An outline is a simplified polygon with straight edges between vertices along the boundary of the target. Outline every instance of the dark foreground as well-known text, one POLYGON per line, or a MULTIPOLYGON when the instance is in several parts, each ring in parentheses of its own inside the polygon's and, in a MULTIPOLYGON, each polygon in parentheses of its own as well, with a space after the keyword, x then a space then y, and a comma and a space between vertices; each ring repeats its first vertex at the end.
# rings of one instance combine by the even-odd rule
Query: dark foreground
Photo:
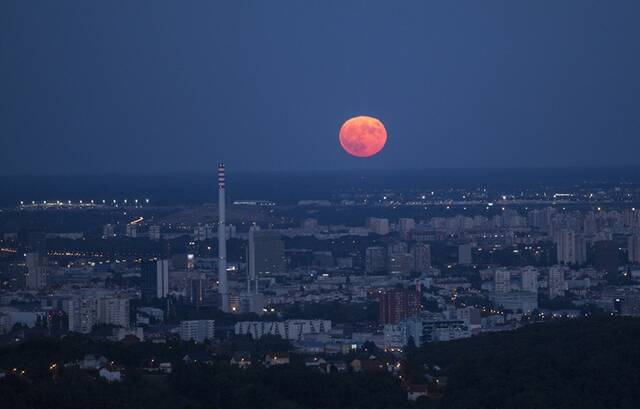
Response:
MULTIPOLYGON (((322 373, 317 368, 305 367, 302 357, 291 354, 291 364, 268 368, 257 362, 245 370, 230 365, 230 355, 221 349, 184 343, 166 344, 100 342, 81 337, 68 337, 63 340, 39 338, 0 348, 0 369, 6 373, 0 381, 0 407, 7 408, 273 408, 541 408, 637 408, 640 400, 640 320, 604 317, 531 325, 515 332, 491 334, 453 342, 429 345, 408 351, 399 377, 384 371, 342 372, 322 373), (107 356, 123 369, 123 381, 109 383, 92 371, 68 365, 83 358, 88 353, 107 356), (407 400, 406 387, 408 383, 428 384, 430 398, 420 397, 416 403, 407 400), (170 375, 153 371, 155 360, 172 362, 173 371, 170 375), (185 355, 199 354, 207 347, 209 362, 184 362, 185 355)), ((268 349, 287 349, 287 342, 251 345, 253 356, 264 355, 268 349)), ((351 362, 355 356, 341 356, 344 362, 351 362)))

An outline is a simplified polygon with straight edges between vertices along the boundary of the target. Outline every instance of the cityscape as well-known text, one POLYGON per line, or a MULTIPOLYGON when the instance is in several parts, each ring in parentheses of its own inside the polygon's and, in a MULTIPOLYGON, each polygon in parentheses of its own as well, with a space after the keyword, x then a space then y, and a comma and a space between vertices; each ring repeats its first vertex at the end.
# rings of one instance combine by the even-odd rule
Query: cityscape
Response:
POLYGON ((0 4, 0 313, 0 407, 20 409, 62 408, 152 409, 452 409, 640 408, 640 146, 637 3, 631 2, 499 2, 371 1, 193 2, 9 2, 0 4))
MULTIPOLYGON (((422 397, 439 400, 447 392, 446 375, 429 365, 405 370, 411 351, 457 340, 500 334, 572 319, 640 317, 640 209, 640 184, 583 183, 573 186, 531 186, 524 190, 489 191, 486 187, 473 189, 338 191, 324 199, 302 199, 294 203, 227 197, 226 167, 221 163, 210 176, 210 202, 195 206, 155 206, 152 198, 112 200, 24 200, 4 208, 2 213, 0 327, 5 345, 27 343, 34 335, 80 342, 68 336, 85 336, 95 344, 74 360, 50 363, 55 378, 58 366, 91 374, 110 383, 124 381, 135 370, 163 380, 176 366, 197 362, 241 368, 285 366, 302 367, 324 374, 347 373, 385 374, 405 390, 407 403, 422 397), (104 343, 154 345, 138 357, 123 363, 96 347, 104 343), (72 229, 63 221, 72 219, 72 229)), ((28 361, 14 355, 1 377, 26 376, 28 361)))

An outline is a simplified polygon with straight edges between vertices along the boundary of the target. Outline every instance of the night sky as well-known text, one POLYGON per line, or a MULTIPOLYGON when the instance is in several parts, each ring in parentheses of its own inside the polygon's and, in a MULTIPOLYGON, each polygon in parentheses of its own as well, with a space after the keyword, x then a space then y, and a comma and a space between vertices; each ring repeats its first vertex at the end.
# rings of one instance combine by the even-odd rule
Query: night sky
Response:
POLYGON ((0 173, 93 173, 213 171, 220 160, 233 170, 284 170, 454 168, 567 165, 636 165, 640 142, 640 1, 406 1, 129 1, 42 1, 4 0, 0 2, 0 173), (384 123, 389 134, 387 146, 376 156, 365 160, 348 156, 337 143, 341 122, 355 115, 374 115, 384 123))

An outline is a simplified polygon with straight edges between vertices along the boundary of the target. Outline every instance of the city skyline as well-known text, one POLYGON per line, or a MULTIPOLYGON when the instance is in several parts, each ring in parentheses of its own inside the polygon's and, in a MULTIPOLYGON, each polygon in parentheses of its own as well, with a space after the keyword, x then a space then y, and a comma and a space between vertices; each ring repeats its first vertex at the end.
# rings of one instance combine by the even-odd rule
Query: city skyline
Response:
POLYGON ((640 164, 636 157, 640 147, 640 3, 636 0, 495 1, 377 0, 211 0, 179 1, 9 0, 0 2, 0 390, 3 408, 128 409, 548 409, 637 409, 640 395, 640 164))

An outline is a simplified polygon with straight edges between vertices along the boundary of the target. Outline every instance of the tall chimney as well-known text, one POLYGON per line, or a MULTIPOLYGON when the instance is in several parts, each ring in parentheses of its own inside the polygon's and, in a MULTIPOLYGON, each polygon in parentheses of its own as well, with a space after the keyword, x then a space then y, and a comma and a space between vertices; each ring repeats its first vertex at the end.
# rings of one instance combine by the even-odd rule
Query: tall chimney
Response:
POLYGON ((225 312, 229 312, 229 299, 227 274, 226 251, 226 239, 225 216, 225 168, 223 163, 218 164, 218 208, 219 212, 218 229, 218 281, 219 279, 218 289, 220 297, 221 310, 225 312))

